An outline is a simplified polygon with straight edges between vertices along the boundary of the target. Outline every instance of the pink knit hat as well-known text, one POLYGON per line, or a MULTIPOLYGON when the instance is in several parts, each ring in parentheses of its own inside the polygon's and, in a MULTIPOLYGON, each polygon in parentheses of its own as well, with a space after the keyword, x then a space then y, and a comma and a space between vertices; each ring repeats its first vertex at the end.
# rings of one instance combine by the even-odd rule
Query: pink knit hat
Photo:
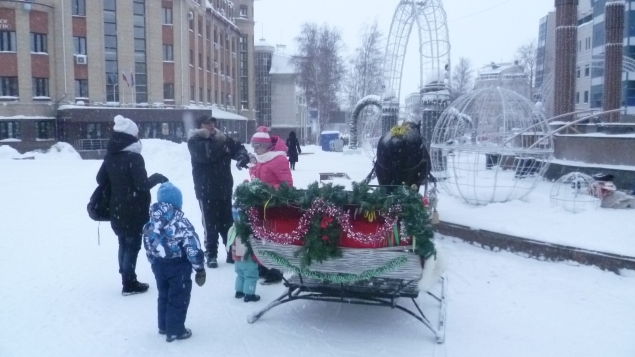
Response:
POLYGON ((256 133, 252 136, 251 141, 252 144, 271 144, 271 138, 269 134, 268 135, 268 131, 267 127, 262 126, 257 129, 256 133))

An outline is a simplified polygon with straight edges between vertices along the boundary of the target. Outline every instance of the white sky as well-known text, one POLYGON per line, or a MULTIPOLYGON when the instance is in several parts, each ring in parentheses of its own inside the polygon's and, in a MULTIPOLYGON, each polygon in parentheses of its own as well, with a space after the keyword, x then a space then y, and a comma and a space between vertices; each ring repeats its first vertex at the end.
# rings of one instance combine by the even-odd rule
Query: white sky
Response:
MULTIPOLYGON (((454 66, 460 56, 469 58, 476 69, 493 61, 498 62, 512 60, 517 48, 528 40, 537 38, 539 20, 554 8, 554 0, 444 0, 443 4, 447 14, 451 46, 451 58, 454 66)), ((299 34, 302 23, 307 22, 326 23, 339 29, 345 42, 347 55, 359 45, 360 30, 364 24, 371 23, 376 19, 386 38, 398 0, 255 0, 256 41, 264 36, 269 43, 287 45, 286 53, 291 54, 295 52, 293 39, 299 34)), ((416 36, 413 31, 408 48, 402 82, 401 101, 408 94, 417 90, 419 79, 418 53, 416 36)))

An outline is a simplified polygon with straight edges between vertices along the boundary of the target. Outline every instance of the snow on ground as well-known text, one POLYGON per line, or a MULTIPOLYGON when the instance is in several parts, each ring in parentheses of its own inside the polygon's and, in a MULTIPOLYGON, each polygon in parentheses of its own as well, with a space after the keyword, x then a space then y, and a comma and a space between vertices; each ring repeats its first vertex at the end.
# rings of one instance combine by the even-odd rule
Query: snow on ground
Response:
MULTIPOLYGON (((168 356, 177 354, 263 356, 520 356, 635 356, 635 304, 635 273, 622 276, 575 264, 541 262, 505 252, 491 252, 474 247, 452 238, 439 237, 437 243, 445 258, 449 282, 448 318, 445 345, 436 345, 430 332, 420 323, 402 312, 385 308, 306 302, 293 302, 273 309, 252 326, 245 321, 248 314, 263 307, 283 292, 282 285, 258 286, 262 301, 248 304, 233 298, 233 267, 223 263, 215 270, 208 269, 207 284, 202 287, 195 286, 186 324, 195 334, 190 340, 168 344, 156 331, 156 289, 150 267, 142 253, 138 262, 139 280, 152 284, 149 293, 127 297, 121 297, 116 255, 117 241, 108 224, 100 226, 100 246, 98 240, 97 224, 87 217, 85 205, 95 186, 95 175, 102 162, 74 160, 71 152, 47 160, 0 160, 0 195, 2 211, 0 215, 0 241, 5 250, 0 265, 0 356, 168 356)), ((552 229, 561 232, 573 222, 587 228, 579 234, 584 241, 593 242, 594 226, 603 219, 615 225, 614 217, 600 212, 586 216, 551 210, 539 199, 473 208, 442 196, 441 217, 477 221, 475 216, 508 230, 504 219, 520 211, 529 221, 514 223, 526 228, 548 215, 559 216, 564 223, 552 229)), ((144 139, 143 150, 149 173, 162 172, 184 192, 184 211, 201 234, 200 214, 195 200, 186 145, 144 139)), ((369 171, 370 163, 365 156, 320 152, 317 147, 303 149, 314 154, 301 156, 293 177, 299 187, 318 179, 318 172, 346 171, 354 180, 361 180, 369 171)), ((434 302, 421 295, 418 300, 435 322, 434 302)), ((248 177, 247 171, 233 170, 237 184, 248 177)), ((559 219, 542 224, 546 231, 559 219)))

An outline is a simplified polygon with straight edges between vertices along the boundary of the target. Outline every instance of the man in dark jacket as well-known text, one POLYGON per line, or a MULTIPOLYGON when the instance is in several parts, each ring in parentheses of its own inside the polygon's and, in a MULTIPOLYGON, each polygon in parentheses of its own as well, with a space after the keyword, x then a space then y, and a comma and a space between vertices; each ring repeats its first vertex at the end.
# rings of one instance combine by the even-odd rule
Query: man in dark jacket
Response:
POLYGON ((118 236, 119 246, 118 258, 119 264, 119 271, 122 276, 122 295, 128 295, 146 292, 150 285, 137 281, 135 270, 138 253, 141 247, 142 239, 142 228, 149 220, 149 209, 151 201, 150 189, 156 185, 168 181, 163 175, 155 173, 148 178, 144 160, 141 154, 141 145, 137 137, 139 128, 131 120, 118 115, 115 119, 114 131, 108 143, 106 155, 97 175, 97 183, 101 185, 110 184, 111 196, 109 205, 111 226, 114 232, 118 236))
MULTIPOLYGON (((233 222, 231 209, 232 203, 231 199, 233 191, 233 178, 231 172, 231 160, 236 160, 238 169, 246 168, 249 161, 248 152, 241 143, 225 135, 216 128, 216 119, 208 115, 204 115, 196 119, 197 128, 191 132, 188 142, 188 146, 191 156, 193 177, 196 196, 199 201, 205 233, 204 243, 206 251, 207 267, 212 268, 217 268, 218 242, 219 233, 223 240, 223 244, 227 244, 227 233, 233 222)), ((226 262, 233 263, 232 257, 228 254, 226 262)))

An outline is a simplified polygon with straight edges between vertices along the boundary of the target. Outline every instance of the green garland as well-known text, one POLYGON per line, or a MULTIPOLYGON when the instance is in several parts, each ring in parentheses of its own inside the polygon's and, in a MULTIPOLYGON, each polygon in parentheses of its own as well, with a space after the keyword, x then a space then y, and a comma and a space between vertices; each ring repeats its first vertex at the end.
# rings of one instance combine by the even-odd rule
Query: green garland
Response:
POLYGON ((378 268, 367 270, 358 275, 354 274, 347 274, 343 273, 337 274, 330 274, 313 271, 303 268, 299 268, 293 265, 286 259, 273 252, 267 251, 259 251, 259 253, 273 260, 280 265, 290 270, 296 274, 322 281, 328 281, 336 283, 354 283, 359 281, 366 280, 382 275, 387 272, 395 269, 401 266, 407 262, 407 258, 404 256, 399 257, 392 260, 383 266, 378 268))
MULTIPOLYGON (((415 252, 424 260, 436 254, 433 239, 434 235, 431 226, 428 213, 425 208, 417 191, 404 186, 395 189, 389 193, 383 188, 372 188, 368 185, 363 183, 353 183, 352 191, 346 191, 343 186, 328 184, 321 186, 316 182, 309 185, 306 190, 299 190, 283 183, 276 189, 257 180, 253 180, 248 183, 244 183, 238 186, 235 193, 236 204, 240 209, 240 220, 235 223, 237 233, 248 247, 248 253, 253 252, 249 239, 252 233, 247 213, 250 208, 267 207, 278 207, 293 206, 303 210, 308 210, 316 199, 321 199, 325 202, 341 207, 345 205, 358 205, 362 211, 371 211, 386 214, 390 208, 396 205, 401 205, 401 211, 398 215, 400 221, 404 223, 407 235, 413 237, 415 244, 415 252)), ((314 262, 319 262, 341 256, 341 250, 338 245, 341 228, 336 220, 325 228, 320 227, 322 215, 317 213, 312 219, 309 229, 304 238, 304 246, 299 248, 295 255, 302 261, 302 268, 309 266, 314 262), (329 239, 321 239, 326 235, 329 239)))

